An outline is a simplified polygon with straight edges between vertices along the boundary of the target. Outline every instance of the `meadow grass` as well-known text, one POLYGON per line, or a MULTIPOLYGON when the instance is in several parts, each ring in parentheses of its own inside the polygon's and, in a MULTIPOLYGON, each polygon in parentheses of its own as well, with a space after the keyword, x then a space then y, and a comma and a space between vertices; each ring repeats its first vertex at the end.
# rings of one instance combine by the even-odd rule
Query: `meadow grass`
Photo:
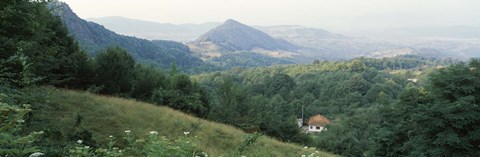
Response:
MULTIPOLYGON (((81 117, 80 127, 90 131, 97 142, 101 143, 105 143, 109 134, 117 137, 121 137, 125 135, 124 130, 130 130, 136 136, 143 137, 147 135, 149 131, 158 131, 159 135, 165 136, 170 139, 175 139, 181 136, 185 136, 184 132, 190 132, 189 136, 198 136, 194 142, 200 150, 205 152, 212 156, 225 156, 234 152, 236 148, 243 140, 245 133, 241 130, 231 126, 202 119, 162 106, 157 106, 150 104, 133 100, 121 98, 105 96, 101 96, 85 92, 67 90, 48 87, 33 89, 32 92, 40 92, 46 94, 45 103, 39 110, 35 111, 34 116, 46 125, 61 131, 67 131, 78 121, 78 117, 81 117)), ((266 136, 262 136, 254 146, 247 149, 242 155, 249 156, 300 156, 303 154, 310 154, 316 150, 310 149, 306 149, 299 145, 281 142, 266 136)), ((335 155, 325 152, 319 151, 320 156, 330 157, 335 155)))

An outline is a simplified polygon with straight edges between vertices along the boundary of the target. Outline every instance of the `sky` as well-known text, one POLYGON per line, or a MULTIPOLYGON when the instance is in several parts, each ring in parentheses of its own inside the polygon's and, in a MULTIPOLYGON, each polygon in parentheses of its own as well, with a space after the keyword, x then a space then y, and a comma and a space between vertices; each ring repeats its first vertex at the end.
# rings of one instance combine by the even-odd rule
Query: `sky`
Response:
POLYGON ((455 25, 470 26, 480 26, 480 0, 475 0, 63 0, 82 18, 90 18, 110 16, 119 16, 163 23, 171 23, 175 24, 190 23, 221 22, 227 19, 234 19, 248 25, 301 25, 311 27, 343 32, 348 31, 364 30, 387 29, 410 27, 449 26, 455 25))

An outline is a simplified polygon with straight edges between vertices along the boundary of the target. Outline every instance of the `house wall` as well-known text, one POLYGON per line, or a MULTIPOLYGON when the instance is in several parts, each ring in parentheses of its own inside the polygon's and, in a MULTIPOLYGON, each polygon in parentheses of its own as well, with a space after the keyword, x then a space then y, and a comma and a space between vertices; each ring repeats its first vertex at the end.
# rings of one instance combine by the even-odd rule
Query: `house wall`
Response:
POLYGON ((310 132, 320 132, 324 130, 324 127, 319 126, 315 126, 309 125, 308 130, 310 132))

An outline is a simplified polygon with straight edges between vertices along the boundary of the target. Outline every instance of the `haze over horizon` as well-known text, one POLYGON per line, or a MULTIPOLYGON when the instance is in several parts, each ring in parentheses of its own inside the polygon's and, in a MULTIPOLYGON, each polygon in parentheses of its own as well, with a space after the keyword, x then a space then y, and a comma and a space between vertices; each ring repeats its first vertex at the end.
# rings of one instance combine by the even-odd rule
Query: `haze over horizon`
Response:
POLYGON ((240 0, 206 0, 198 1, 176 0, 163 0, 159 1, 147 0, 128 1, 124 0, 62 0, 72 7, 75 12, 82 18, 93 18, 111 16, 118 16, 156 22, 178 24, 189 23, 221 22, 227 19, 234 19, 250 25, 300 25, 330 30, 340 32, 348 32, 366 30, 391 29, 406 27, 428 27, 433 26, 437 27, 450 26, 480 26, 479 16, 480 1, 470 0, 459 0, 455 1, 443 0, 427 0, 423 1, 407 0, 393 0, 389 1, 379 0, 340 0, 336 1, 322 0, 285 0, 281 1, 267 0, 258 1, 240 0))

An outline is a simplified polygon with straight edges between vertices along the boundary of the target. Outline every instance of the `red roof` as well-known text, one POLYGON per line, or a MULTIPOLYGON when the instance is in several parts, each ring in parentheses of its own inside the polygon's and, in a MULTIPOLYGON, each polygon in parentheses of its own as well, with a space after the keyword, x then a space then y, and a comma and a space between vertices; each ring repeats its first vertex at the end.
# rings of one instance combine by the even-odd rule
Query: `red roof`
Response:
POLYGON ((308 122, 308 125, 317 126, 321 126, 323 127, 329 124, 331 124, 330 120, 323 116, 319 114, 320 115, 316 115, 310 118, 308 122))

